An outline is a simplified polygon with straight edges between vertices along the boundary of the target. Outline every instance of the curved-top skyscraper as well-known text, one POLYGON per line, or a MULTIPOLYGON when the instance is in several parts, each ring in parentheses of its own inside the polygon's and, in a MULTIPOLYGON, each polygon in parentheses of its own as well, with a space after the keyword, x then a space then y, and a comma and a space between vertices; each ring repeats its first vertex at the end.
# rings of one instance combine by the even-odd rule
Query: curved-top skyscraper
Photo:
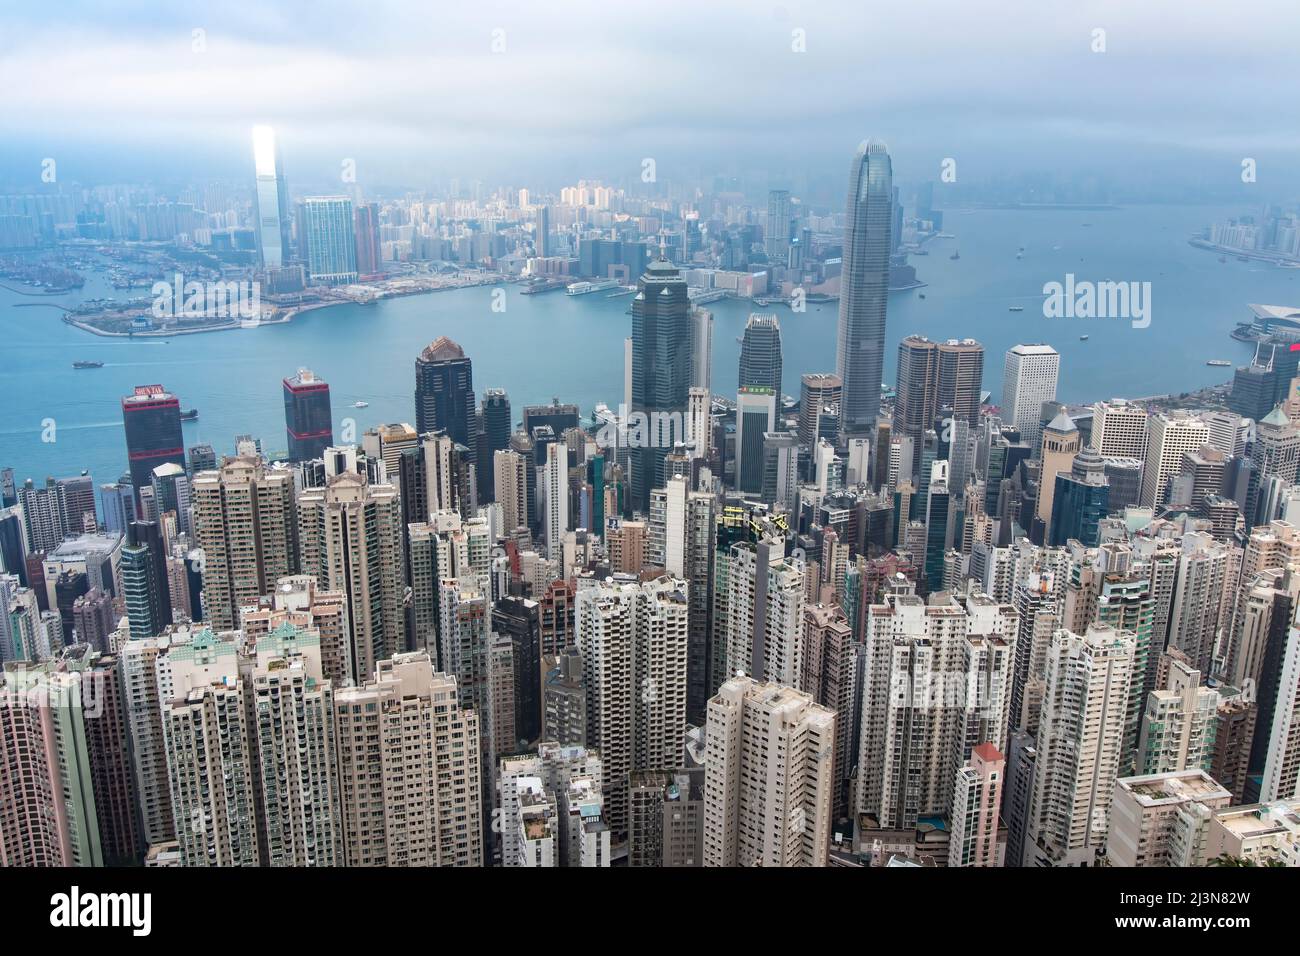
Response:
POLYGON ((892 171, 890 158, 884 143, 864 142, 855 154, 850 172, 843 247, 837 353, 837 373, 843 381, 841 434, 847 437, 866 437, 872 432, 879 413, 882 378, 890 262, 892 191, 892 171))

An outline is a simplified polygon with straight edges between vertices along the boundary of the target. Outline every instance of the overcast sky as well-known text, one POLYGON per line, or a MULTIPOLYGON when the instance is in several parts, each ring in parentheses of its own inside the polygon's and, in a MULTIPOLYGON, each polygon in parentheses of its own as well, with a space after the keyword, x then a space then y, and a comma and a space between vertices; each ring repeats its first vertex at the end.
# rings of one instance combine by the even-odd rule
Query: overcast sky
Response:
POLYGON ((551 187, 580 178, 636 178, 643 157, 656 157, 660 178, 768 171, 774 178, 844 174, 857 141, 875 136, 888 142, 902 176, 935 178, 942 158, 955 157, 961 175, 978 179, 1026 169, 1072 175, 1094 168, 1118 176, 1209 183, 1238 176, 1241 157, 1257 158, 1261 185, 1289 183, 1300 141, 1295 115, 1300 83, 1293 62, 1300 17, 1294 0, 1164 2, 1160 0, 930 0, 779 2, 471 2, 123 2, 99 2, 7 4, 0 14, 0 182, 17 183, 46 156, 61 158, 61 178, 246 177, 251 166, 250 124, 264 121, 277 127, 291 179, 327 181, 351 157, 362 183, 422 183, 453 177, 551 187), (1105 53, 1093 52, 1095 29, 1105 30, 1105 53), (805 52, 794 52, 795 30, 803 31, 805 52))

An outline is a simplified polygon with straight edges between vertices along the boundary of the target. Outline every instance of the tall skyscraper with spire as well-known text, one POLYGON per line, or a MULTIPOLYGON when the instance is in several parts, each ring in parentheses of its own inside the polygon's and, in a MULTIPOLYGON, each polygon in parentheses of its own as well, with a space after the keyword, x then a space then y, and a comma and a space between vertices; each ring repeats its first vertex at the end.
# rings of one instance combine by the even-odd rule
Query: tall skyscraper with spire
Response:
POLYGON ((258 125, 252 131, 255 169, 255 237, 260 263, 264 269, 278 269, 283 266, 289 244, 288 215, 288 195, 279 150, 274 131, 270 126, 258 125))
POLYGON ((891 160, 884 144, 864 141, 855 155, 850 170, 843 248, 837 354, 837 373, 843 382, 841 431, 845 438, 864 437, 872 431, 879 415, 889 278, 893 192, 891 160))

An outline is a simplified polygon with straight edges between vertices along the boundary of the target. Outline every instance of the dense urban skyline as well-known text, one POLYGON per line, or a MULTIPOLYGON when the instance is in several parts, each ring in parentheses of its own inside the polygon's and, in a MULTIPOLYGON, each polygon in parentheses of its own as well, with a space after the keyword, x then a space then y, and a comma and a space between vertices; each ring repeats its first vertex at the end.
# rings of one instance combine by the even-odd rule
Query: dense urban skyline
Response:
MULTIPOLYGON (((97 37, 79 61, 58 50, 34 71, 33 96, 0 120, 0 377, 13 402, 0 425, 0 867, 177 868, 945 868, 1020 871, 1035 909, 1077 885, 1132 872, 1145 892, 1178 867, 1219 888, 1219 870, 1300 866, 1300 203, 1300 179, 1274 172, 1299 145, 1262 98, 1242 95, 1286 46, 1247 15, 1095 3, 1068 12, 1012 2, 997 10, 677 8, 639 12, 639 33, 594 7, 546 14, 492 6, 437 14, 396 3, 340 20, 329 3, 306 23, 274 6, 156 11, 141 1, 115 21, 93 4, 72 9, 73 34, 97 37)), ((1248 900, 1215 899, 1213 911, 1169 893, 1159 912, 1180 928, 1250 927, 1248 900)), ((48 19, 13 11, 0 82, 32 68, 48 19)), ((117 905, 87 881, 49 900, 54 928, 75 908, 117 905)), ((1146 899, 1124 892, 1099 907, 1117 926, 1146 899)), ((113 925, 141 926, 138 897, 113 925)))

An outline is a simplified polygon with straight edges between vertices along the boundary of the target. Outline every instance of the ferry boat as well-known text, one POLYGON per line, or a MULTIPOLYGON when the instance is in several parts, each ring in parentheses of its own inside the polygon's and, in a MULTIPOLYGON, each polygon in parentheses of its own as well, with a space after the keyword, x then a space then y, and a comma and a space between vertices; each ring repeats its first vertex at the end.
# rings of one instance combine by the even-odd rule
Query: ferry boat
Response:
POLYGON ((1206 365, 1214 367, 1230 367, 1232 363, 1228 360, 1216 359, 1211 360, 1207 360, 1206 365))
POLYGON ((75 369, 85 369, 102 368, 105 364, 101 361, 79 360, 72 363, 72 367, 75 369))
POLYGON ((197 419, 199 414, 197 409, 181 410, 179 418, 183 421, 192 421, 197 419))
POLYGON ((593 282, 589 281, 581 281, 569 284, 566 288, 566 294, 572 296, 587 294, 619 288, 622 284, 616 279, 606 279, 593 282))

